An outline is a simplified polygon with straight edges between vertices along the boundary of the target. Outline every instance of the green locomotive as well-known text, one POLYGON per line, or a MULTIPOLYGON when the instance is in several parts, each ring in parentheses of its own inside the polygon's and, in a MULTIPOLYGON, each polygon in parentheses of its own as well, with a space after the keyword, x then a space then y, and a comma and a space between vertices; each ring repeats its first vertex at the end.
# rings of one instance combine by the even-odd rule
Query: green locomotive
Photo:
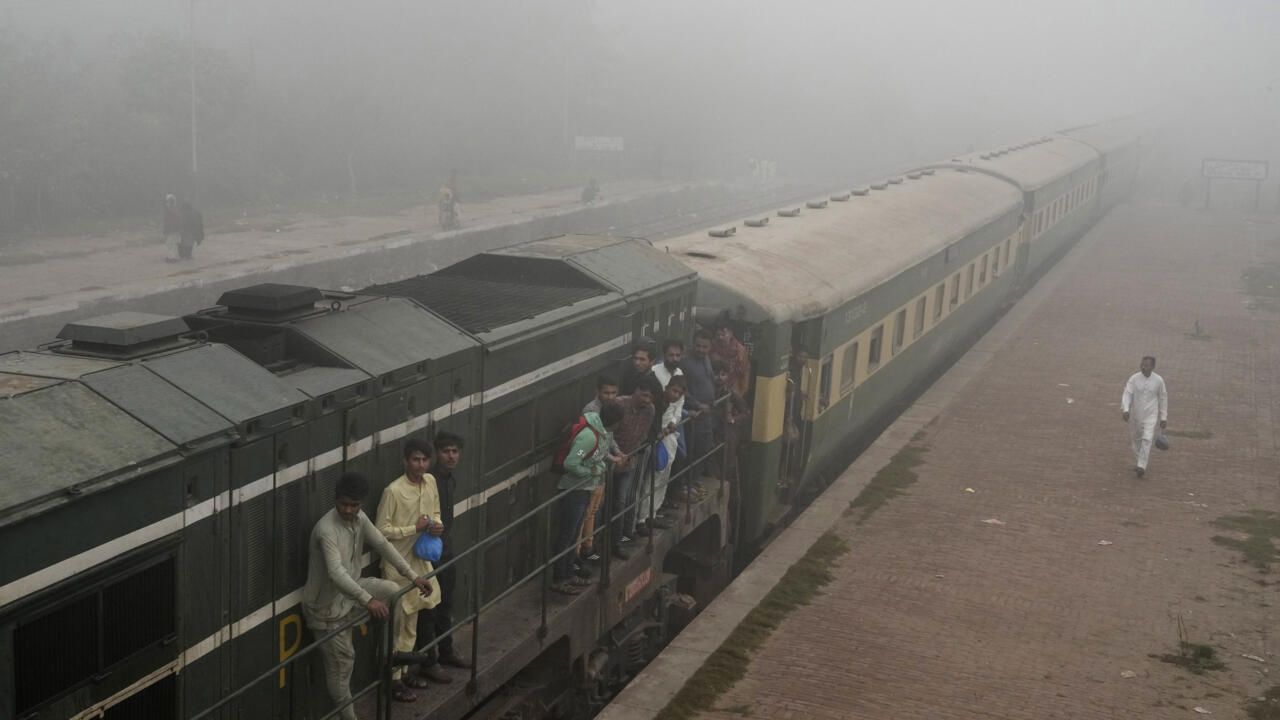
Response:
MULTIPOLYGON (((192 718, 241 690, 211 718, 320 718, 331 708, 314 655, 276 669, 311 642, 298 608, 310 526, 331 507, 335 481, 345 470, 359 470, 382 486, 400 474, 401 442, 447 429, 468 439, 451 532, 460 554, 454 616, 480 660, 467 683, 449 685, 418 705, 395 708, 395 717, 459 718, 538 708, 565 715, 590 713, 680 624, 675 597, 709 598, 728 578, 734 546, 744 555, 767 538, 842 461, 954 358, 1107 207, 1123 196, 1137 170, 1137 135, 1121 126, 1096 126, 907 173, 726 238, 691 235, 654 247, 642 240, 566 235, 484 253, 437 272, 349 294, 270 284, 226 293, 214 308, 181 318, 125 313, 68 325, 55 344, 0 356, 0 544, 0 718, 192 718), (548 461, 564 425, 593 395, 597 374, 614 371, 634 340, 691 337, 696 313, 703 319, 726 313, 752 351, 751 428, 739 482, 682 511, 682 521, 603 575, 597 592, 548 602, 539 577, 548 556, 550 513, 541 511, 557 494, 548 461)), ((359 635, 356 688, 376 681, 378 633, 359 635)))

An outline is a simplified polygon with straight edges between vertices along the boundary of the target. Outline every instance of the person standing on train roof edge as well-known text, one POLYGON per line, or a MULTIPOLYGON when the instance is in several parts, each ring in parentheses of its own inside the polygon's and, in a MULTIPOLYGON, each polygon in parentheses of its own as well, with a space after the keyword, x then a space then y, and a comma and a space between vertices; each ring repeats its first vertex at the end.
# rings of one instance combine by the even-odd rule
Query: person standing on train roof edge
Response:
MULTIPOLYGON (((356 473, 346 473, 336 484, 335 508, 324 515, 313 528, 309 542, 308 576, 302 592, 302 608, 307 624, 318 638, 323 636, 350 620, 360 617, 365 610, 376 620, 386 619, 391 614, 387 604, 399 589, 399 584, 390 580, 360 577, 366 543, 388 564, 393 565, 404 577, 415 577, 407 559, 390 544, 361 510, 361 506, 369 491, 368 480, 356 473)), ((350 629, 333 637, 320 648, 328 692, 336 705, 351 700, 350 679, 354 668, 355 652, 351 634, 350 629)), ((424 597, 433 592, 431 583, 421 576, 412 580, 424 597)), ((344 720, 356 720, 355 708, 348 704, 339 715, 344 720)), ((397 661, 416 661, 415 656, 397 656, 397 661)))
POLYGON ((1139 478, 1145 475, 1157 424, 1162 431, 1167 425, 1168 397, 1164 379, 1153 371, 1157 363, 1154 356, 1143 356, 1139 370, 1128 379, 1122 397, 1122 416, 1129 425, 1132 447, 1135 458, 1135 473, 1139 478))
MULTIPOLYGON (((433 571, 433 563, 414 554, 414 545, 421 532, 443 537, 445 530, 441 513, 440 497, 435 478, 428 472, 431 467, 431 446, 422 440, 411 438, 404 443, 403 452, 405 473, 390 483, 384 491, 377 510, 376 527, 409 562, 411 573, 404 573, 392 563, 384 561, 382 567, 383 576, 403 587, 410 582, 409 578, 428 574, 433 571)), ((438 580, 434 577, 429 580, 432 592, 429 596, 405 595, 399 603, 394 646, 397 652, 411 652, 417 643, 420 611, 429 614, 440 603, 441 593, 438 580)), ((429 664, 414 676, 397 667, 393 672, 393 698, 400 702, 413 702, 417 697, 409 688, 421 689, 427 687, 426 679, 448 684, 453 679, 436 667, 429 664)), ((426 626, 433 634, 435 625, 433 620, 426 626)))
POLYGON ((561 500, 553 554, 556 558, 553 563, 551 589, 562 594, 579 595, 591 580, 573 576, 573 552, 566 552, 576 546, 593 490, 604 480, 609 450, 614 441, 612 433, 622 421, 624 411, 617 403, 611 403, 604 406, 599 413, 588 412, 583 415, 585 425, 573 436, 563 462, 564 473, 557 486, 558 491, 568 491, 561 500))
MULTIPOLYGON (((438 673, 433 669, 436 663, 463 669, 470 668, 470 662, 458 654, 455 648, 453 635, 446 634, 453 626, 452 605, 456 582, 455 566, 447 566, 436 576, 441 592, 439 604, 430 612, 420 612, 418 619, 418 650, 423 650, 434 638, 440 638, 438 645, 429 652, 433 659, 419 668, 419 674, 428 679, 437 679, 438 673)), ((450 530, 453 524, 456 483, 455 471, 460 462, 464 441, 459 435, 446 431, 440 431, 432 442, 436 455, 435 478, 443 530, 440 535, 443 547, 438 564, 444 565, 452 559, 454 550, 450 530)))

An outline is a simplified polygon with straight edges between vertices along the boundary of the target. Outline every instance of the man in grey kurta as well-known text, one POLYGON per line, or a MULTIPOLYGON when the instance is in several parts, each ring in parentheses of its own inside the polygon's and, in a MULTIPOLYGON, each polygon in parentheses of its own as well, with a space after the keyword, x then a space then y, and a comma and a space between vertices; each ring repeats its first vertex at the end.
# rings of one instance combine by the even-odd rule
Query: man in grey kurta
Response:
MULTIPOLYGON (((347 621, 359 617, 366 609, 373 618, 381 620, 389 616, 388 603, 400 589, 395 581, 361 577, 363 551, 366 543, 384 560, 396 568, 406 577, 415 577, 408 563, 382 535, 360 508, 369 490, 368 481, 359 474, 347 473, 337 483, 335 506, 317 522, 310 536, 308 574, 302 597, 303 612, 309 626, 318 637, 327 634, 347 621)), ((329 692, 336 705, 351 700, 350 680, 354 666, 355 654, 351 634, 349 630, 335 636, 320 648, 329 692)), ((354 707, 349 704, 341 713, 342 720, 357 720, 354 707)), ((429 592, 429 582, 419 577, 413 581, 423 593, 429 592)))

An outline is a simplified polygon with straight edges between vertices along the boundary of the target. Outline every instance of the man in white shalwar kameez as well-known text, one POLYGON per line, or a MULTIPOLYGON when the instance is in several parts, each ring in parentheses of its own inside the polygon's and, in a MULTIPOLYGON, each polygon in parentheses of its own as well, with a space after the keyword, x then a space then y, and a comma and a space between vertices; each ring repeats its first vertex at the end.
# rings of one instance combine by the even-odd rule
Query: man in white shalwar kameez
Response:
POLYGON ((1144 477, 1157 425, 1162 429, 1167 426, 1167 391, 1163 378, 1154 372, 1156 361, 1153 356, 1144 356, 1141 362, 1139 372, 1133 374, 1127 381, 1122 398, 1123 417, 1129 424, 1132 447, 1135 457, 1135 472, 1138 477, 1144 477))

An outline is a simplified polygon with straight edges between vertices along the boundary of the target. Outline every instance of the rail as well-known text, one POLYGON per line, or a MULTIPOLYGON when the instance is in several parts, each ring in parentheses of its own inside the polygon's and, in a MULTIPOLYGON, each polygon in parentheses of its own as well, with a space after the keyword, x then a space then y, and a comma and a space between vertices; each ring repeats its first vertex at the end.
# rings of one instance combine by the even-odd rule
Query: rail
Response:
MULTIPOLYGON (((481 603, 481 586, 477 581, 471 594, 471 606, 467 615, 416 652, 428 652, 465 627, 471 627, 471 664, 467 692, 476 693, 480 665, 478 655, 482 616, 533 579, 541 577, 539 640, 547 635, 548 605, 552 569, 557 561, 577 551, 582 541, 581 537, 564 549, 556 553, 552 533, 547 533, 547 542, 553 546, 548 558, 535 569, 486 602, 481 603)), ((639 467, 647 480, 647 493, 634 492, 635 498, 616 512, 611 512, 619 480, 612 465, 607 469, 601 506, 608 521, 599 524, 591 534, 593 545, 600 547, 601 565, 596 581, 602 592, 610 583, 613 534, 627 514, 648 502, 648 519, 651 530, 661 498, 655 498, 657 473, 648 455, 662 441, 662 437, 644 443, 624 456, 629 459, 640 459, 639 467)), ((378 639, 378 652, 384 659, 377 679, 351 691, 351 698, 321 716, 320 720, 339 717, 343 711, 371 693, 377 691, 377 720, 390 720, 391 713, 396 605, 405 594, 418 589, 411 583, 394 594, 386 603, 391 610, 378 639)), ((480 577, 480 564, 483 551, 539 515, 545 527, 551 527, 552 512, 571 493, 592 488, 589 480, 572 487, 561 490, 498 531, 480 539, 477 543, 423 576, 428 579, 469 560, 474 579, 480 577)), ((331 639, 371 620, 368 611, 361 611, 287 658, 277 663, 190 719, 197 720, 212 718, 264 682, 275 681, 280 673, 309 658, 331 639)), ((687 461, 681 470, 670 474, 668 487, 676 486, 678 481, 701 469, 716 453, 724 453, 718 480, 718 497, 723 497, 730 442, 727 431, 723 440, 698 457, 687 461)), ((732 395, 726 394, 715 399, 711 408, 724 415, 732 395)), ((692 519, 694 501, 686 491, 683 504, 685 519, 692 519)), ((651 531, 646 542, 646 552, 652 554, 655 533, 651 531)), ((682 428, 699 416, 691 414, 676 424, 682 428)))

